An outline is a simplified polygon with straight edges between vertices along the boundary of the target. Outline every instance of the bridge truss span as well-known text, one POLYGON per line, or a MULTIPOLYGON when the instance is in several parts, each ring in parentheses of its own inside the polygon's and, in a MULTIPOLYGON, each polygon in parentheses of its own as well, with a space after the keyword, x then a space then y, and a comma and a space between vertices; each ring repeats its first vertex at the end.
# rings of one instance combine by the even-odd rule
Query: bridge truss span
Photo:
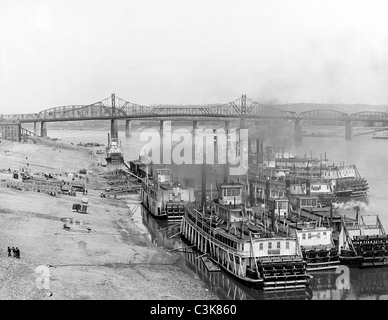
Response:
POLYGON ((293 120, 299 125, 301 121, 315 120, 320 121, 324 120, 352 122, 353 121, 388 121, 388 113, 375 111, 360 112, 349 115, 341 111, 324 109, 328 105, 316 105, 318 109, 297 113, 293 111, 288 111, 280 109, 282 105, 278 105, 264 104, 253 100, 243 95, 240 98, 228 103, 221 104, 186 106, 145 106, 133 103, 112 94, 111 96, 103 100, 87 105, 72 105, 56 107, 44 110, 38 113, 0 115, 0 120, 8 120, 24 122, 42 122, 65 121, 117 119, 155 119, 155 120, 172 118, 173 119, 208 119, 217 118, 220 120, 244 118, 253 120, 266 119, 278 119, 293 120))
POLYGON ((244 95, 240 99, 224 104, 196 106, 144 106, 132 103, 116 96, 112 95, 113 96, 103 100, 89 105, 73 105, 50 108, 34 114, 23 114, 3 115, 1 119, 10 120, 17 120, 23 122, 45 121, 43 122, 60 121, 92 120, 105 119, 129 119, 176 118, 178 119, 195 117, 204 119, 209 118, 239 118, 262 119, 298 119, 298 115, 294 112, 280 110, 273 106, 269 105, 265 105, 248 98, 244 95))
POLYGON ((303 120, 340 120, 347 121, 351 120, 348 114, 336 110, 318 109, 314 109, 316 110, 307 111, 300 113, 300 118, 303 120))
POLYGON ((387 112, 371 111, 363 111, 365 112, 361 112, 355 113, 350 115, 351 120, 360 120, 367 121, 384 122, 388 122, 388 114, 387 112))

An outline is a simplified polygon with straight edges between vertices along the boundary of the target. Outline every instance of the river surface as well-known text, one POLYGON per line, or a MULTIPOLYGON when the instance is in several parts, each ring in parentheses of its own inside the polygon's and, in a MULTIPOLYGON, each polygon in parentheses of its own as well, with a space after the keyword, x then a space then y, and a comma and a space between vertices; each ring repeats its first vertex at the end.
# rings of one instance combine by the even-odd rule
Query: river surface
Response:
MULTIPOLYGON (((302 299, 325 300, 369 300, 388 299, 388 268, 368 269, 346 269, 341 276, 341 270, 312 273, 313 277, 309 290, 301 292, 280 292, 272 294, 251 289, 236 281, 224 272, 209 273, 204 267, 200 259, 195 259, 199 254, 191 253, 182 253, 180 264, 182 269, 205 282, 211 290, 222 299, 251 299, 255 300, 268 299, 302 299)), ((370 136, 360 136, 348 141, 343 137, 304 137, 302 145, 296 146, 293 141, 293 134, 285 134, 281 139, 269 136, 265 137, 264 144, 276 144, 285 147, 285 150, 299 156, 310 155, 312 152, 313 157, 318 158, 325 153, 330 162, 350 164, 355 164, 361 176, 367 180, 370 188, 367 201, 364 206, 365 212, 378 213, 386 231, 388 228, 388 198, 388 140, 374 139, 370 136)), ((135 212, 134 218, 154 245, 163 246, 170 249, 179 248, 184 245, 178 237, 169 238, 178 232, 177 227, 166 222, 153 219, 144 208, 140 207, 135 212)), ((49 128, 48 135, 52 138, 61 139, 63 143, 96 142, 107 144, 107 132, 94 130, 54 130, 49 128)), ((140 140, 140 131, 133 131, 132 137, 125 137, 125 132, 119 132, 119 139, 127 160, 137 159, 143 147, 147 142, 140 140)), ((176 172, 180 175, 198 180, 200 176, 198 167, 192 166, 180 166, 176 172)), ((216 181, 222 181, 222 176, 208 168, 208 188, 214 188, 216 181)), ((101 162, 106 162, 101 154, 101 162)))

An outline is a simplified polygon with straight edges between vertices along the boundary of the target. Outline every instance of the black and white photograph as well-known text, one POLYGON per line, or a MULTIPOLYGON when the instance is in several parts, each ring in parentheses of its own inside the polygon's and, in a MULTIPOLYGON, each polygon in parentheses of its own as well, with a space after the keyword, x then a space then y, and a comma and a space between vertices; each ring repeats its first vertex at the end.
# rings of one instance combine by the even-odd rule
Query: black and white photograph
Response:
POLYGON ((388 291, 388 131, 388 2, 377 0, 143 0, 54 0, 0 0, 0 300, 124 300, 144 313, 138 318, 237 317, 267 301, 275 301, 271 308, 291 300, 388 300, 388 291))

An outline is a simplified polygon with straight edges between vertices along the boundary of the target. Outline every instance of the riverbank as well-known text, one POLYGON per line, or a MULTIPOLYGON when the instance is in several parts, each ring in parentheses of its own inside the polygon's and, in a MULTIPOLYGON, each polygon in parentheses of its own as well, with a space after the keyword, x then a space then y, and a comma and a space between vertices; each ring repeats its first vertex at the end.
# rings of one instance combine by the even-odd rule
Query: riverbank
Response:
MULTIPOLYGON (((334 138, 344 138, 345 134, 345 126, 315 126, 303 125, 303 136, 308 137, 334 138)), ((363 127, 353 126, 353 136, 362 135, 366 137, 370 138, 377 135, 378 136, 386 134, 386 129, 381 132, 377 131, 380 127, 363 127)), ((384 128, 380 128, 381 131, 384 128)))
MULTIPOLYGON (((65 176, 66 172, 75 173, 82 169, 87 169, 88 183, 85 178, 79 180, 86 184, 88 203, 88 214, 80 214, 72 210, 72 204, 81 202, 82 192, 75 197, 67 195, 51 196, 47 194, 2 187, 0 209, 0 267, 3 272, 0 276, 0 299, 129 299, 133 300, 218 299, 211 293, 203 282, 181 271, 176 264, 179 254, 153 245, 142 230, 133 222, 131 212, 124 201, 101 198, 102 190, 108 187, 104 174, 109 169, 96 165, 99 159, 91 154, 89 149, 51 141, 32 143, 18 143, 1 140, 0 147, 0 169, 20 170, 28 165, 32 173, 42 173, 65 176), (88 233, 70 232, 63 229, 63 218, 72 218, 83 222, 92 231, 88 233), (38 266, 49 266, 50 281, 48 290, 38 289, 37 280, 41 279, 36 271, 38 266), (8 257, 7 246, 19 247, 22 259, 8 257)), ((3 172, 2 178, 12 179, 11 173, 3 172)))

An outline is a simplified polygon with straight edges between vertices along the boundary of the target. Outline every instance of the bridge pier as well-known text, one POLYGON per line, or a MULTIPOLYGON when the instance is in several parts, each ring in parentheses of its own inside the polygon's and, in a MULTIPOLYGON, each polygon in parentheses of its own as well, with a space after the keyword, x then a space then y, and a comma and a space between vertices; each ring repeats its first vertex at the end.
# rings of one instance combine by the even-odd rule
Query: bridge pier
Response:
POLYGON ((199 121, 195 120, 193 122, 193 128, 192 145, 192 164, 196 164, 196 129, 198 129, 198 122, 199 121))
POLYGON ((47 138, 47 127, 46 122, 42 121, 41 124, 41 137, 43 138, 47 138))
POLYGON ((353 126, 352 121, 348 120, 346 121, 345 132, 345 136, 346 140, 351 140, 353 137, 353 126))
POLYGON ((39 134, 38 129, 37 122, 34 122, 34 132, 37 136, 39 134))
MULTIPOLYGON (((243 170, 242 171, 240 170, 239 180, 242 175, 248 175, 248 167, 245 167, 248 165, 249 161, 249 136, 248 129, 249 131, 245 118, 241 118, 240 121, 240 125, 238 139, 238 151, 240 159, 239 160, 239 168, 243 170), (241 130, 246 130, 246 134, 241 135, 241 130)), ((245 187, 249 195, 249 185, 248 183, 245 187)), ((244 97, 246 99, 245 94, 244 97)))
POLYGON ((117 123, 117 119, 111 119, 111 140, 116 139, 114 140, 118 141, 118 132, 117 123))
POLYGON ((296 145, 301 145, 303 141, 303 129, 301 121, 301 119, 297 119, 295 120, 294 133, 294 140, 296 145))
POLYGON ((244 118, 240 118, 240 124, 239 126, 237 139, 236 144, 236 156, 239 156, 240 154, 240 140, 241 134, 240 130, 242 129, 246 129, 248 130, 246 123, 246 119, 244 118))
POLYGON ((131 120, 126 120, 125 131, 125 133, 126 137, 130 137, 132 135, 131 124, 131 120))
POLYGON ((171 138, 172 134, 171 129, 171 121, 160 120, 160 163, 163 164, 171 164, 171 138))
POLYGON ((22 142, 20 141, 26 142, 27 140, 27 135, 26 130, 25 132, 21 126, 21 124, 19 121, 18 128, 18 142, 22 142))

